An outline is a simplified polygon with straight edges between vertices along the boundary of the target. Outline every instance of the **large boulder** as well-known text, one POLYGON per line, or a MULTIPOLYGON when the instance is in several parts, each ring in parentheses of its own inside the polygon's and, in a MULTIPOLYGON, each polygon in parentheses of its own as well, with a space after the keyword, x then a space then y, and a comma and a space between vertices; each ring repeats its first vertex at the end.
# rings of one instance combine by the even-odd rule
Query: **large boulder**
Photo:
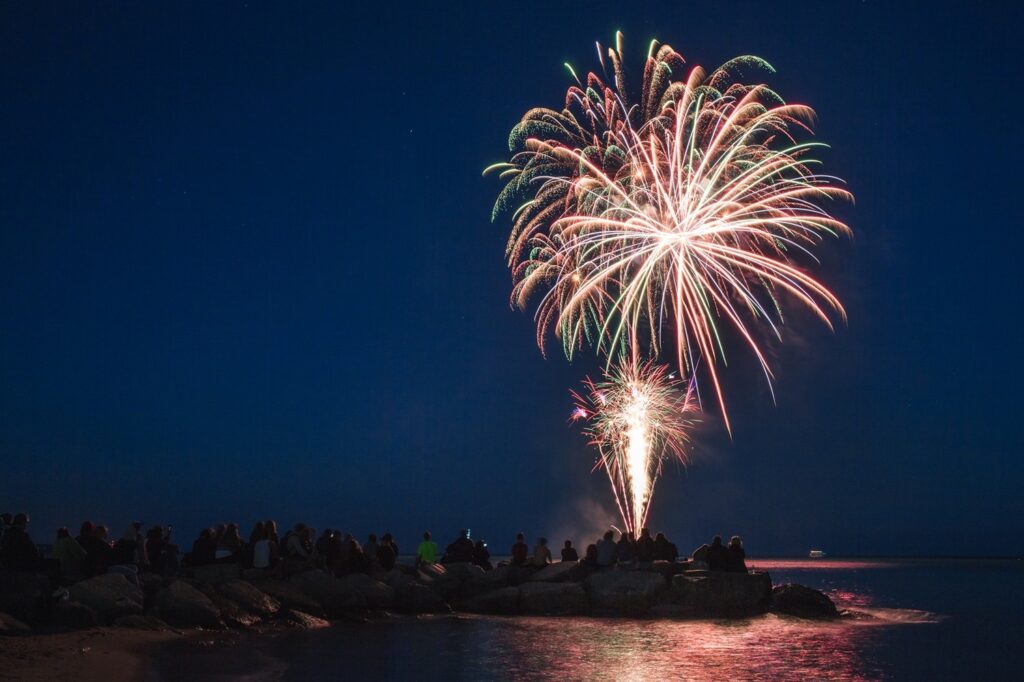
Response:
POLYGON ((640 616, 646 613, 660 593, 666 589, 665 579, 659 574, 651 572, 610 570, 593 574, 586 581, 590 604, 595 613, 606 615, 627 616, 640 616))
POLYGON ((130 615, 117 618, 113 623, 114 626, 128 629, 132 629, 152 631, 166 631, 171 628, 162 620, 154 616, 144 615, 130 615))
POLYGON ((561 561, 561 562, 549 564, 531 575, 526 579, 530 582, 563 582, 576 580, 577 576, 580 572, 580 567, 578 561, 561 561))
POLYGON ((29 572, 0 570, 0 612, 4 612, 18 622, 36 623, 43 619, 45 596, 49 594, 49 583, 45 576, 29 572))
POLYGON ((101 623, 109 623, 121 616, 143 613, 143 594, 140 587, 132 583, 122 574, 109 573, 96 576, 72 585, 69 589, 69 599, 81 603, 93 610, 101 623))
POLYGON ((254 587, 280 603, 283 608, 308 614, 318 618, 327 617, 324 609, 320 602, 310 597, 293 584, 277 580, 266 579, 250 582, 254 587))
POLYGON ((434 591, 425 585, 408 578, 403 582, 397 582, 394 588, 394 610, 406 613, 447 613, 451 611, 450 606, 434 591))
POLYGON ((460 596, 464 598, 470 598, 476 595, 496 590, 510 585, 510 578, 513 571, 512 566, 504 565, 495 568, 489 571, 481 571, 470 576, 461 584, 460 596))
POLYGON ((462 606, 463 610, 473 613, 510 615, 519 613, 520 593, 520 588, 509 586, 478 595, 466 600, 462 606))
POLYGON ((281 618, 287 623, 295 627, 302 629, 317 629, 327 627, 331 624, 327 620, 299 611, 289 609, 285 609, 281 614, 281 618))
POLYGON ((687 568, 686 564, 672 561, 660 560, 651 562, 649 570, 661 574, 666 580, 670 580, 672 576, 684 572, 687 568))
POLYGON ((481 567, 467 563, 457 563, 453 564, 432 564, 420 566, 418 580, 432 589, 440 596, 447 601, 457 598, 462 591, 463 585, 479 579, 486 573, 481 567))
POLYGON ((367 607, 371 609, 385 610, 393 608, 395 595, 393 588, 365 574, 355 573, 339 579, 351 589, 362 595, 365 600, 367 607))
POLYGON ((250 628, 262 622, 262 617, 256 614, 250 612, 241 607, 238 603, 216 592, 207 596, 218 610, 223 623, 231 628, 244 629, 250 628))
POLYGON ((0 612, 0 636, 21 635, 26 635, 31 634, 31 628, 27 625, 19 620, 8 614, 0 612))
POLYGON ((574 615, 586 613, 588 609, 588 603, 587 596, 581 584, 570 582, 551 582, 537 581, 524 583, 519 589, 520 593, 520 599, 519 606, 522 613, 534 615, 574 615))
POLYGON ((310 570, 295 575, 290 578, 290 582, 307 596, 320 604, 328 617, 333 618, 345 617, 353 612, 365 609, 367 603, 365 597, 348 583, 338 579, 320 570, 310 570))
POLYGON ((690 572, 673 576, 670 590, 663 601, 676 607, 675 611, 669 610, 656 611, 655 615, 675 615, 687 617, 742 617, 766 612, 769 606, 771 591, 771 580, 767 573, 690 572))
POLYGON ((83 629, 93 627, 99 624, 95 611, 85 605, 75 601, 61 600, 54 608, 51 615, 51 624, 57 628, 71 630, 83 629))
POLYGON ((221 615, 220 611, 210 598, 188 583, 182 580, 174 580, 158 594, 157 600, 159 617, 171 625, 190 627, 219 627, 221 623, 221 615))
POLYGON ((205 565, 192 567, 188 572, 197 581, 208 584, 217 584, 229 580, 237 579, 241 577, 241 569, 239 564, 235 563, 216 563, 205 565))
POLYGON ((281 607, 280 602, 264 593, 249 583, 241 580, 230 580, 217 585, 217 590, 220 594, 236 603, 243 609, 251 613, 267 618, 277 613, 281 607))
POLYGON ((837 618, 839 614, 835 605, 829 597, 820 591, 797 584, 784 584, 774 588, 771 592, 770 603, 773 612, 796 616, 803 618, 820 619, 837 618))

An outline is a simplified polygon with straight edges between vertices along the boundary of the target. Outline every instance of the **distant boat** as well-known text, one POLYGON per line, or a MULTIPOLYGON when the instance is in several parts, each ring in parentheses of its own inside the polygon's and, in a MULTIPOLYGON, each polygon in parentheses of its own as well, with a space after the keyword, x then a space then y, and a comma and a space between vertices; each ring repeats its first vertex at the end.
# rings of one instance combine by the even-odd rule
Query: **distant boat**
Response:
POLYGON ((826 553, 820 550, 811 550, 808 556, 813 559, 822 558, 826 557, 826 553))

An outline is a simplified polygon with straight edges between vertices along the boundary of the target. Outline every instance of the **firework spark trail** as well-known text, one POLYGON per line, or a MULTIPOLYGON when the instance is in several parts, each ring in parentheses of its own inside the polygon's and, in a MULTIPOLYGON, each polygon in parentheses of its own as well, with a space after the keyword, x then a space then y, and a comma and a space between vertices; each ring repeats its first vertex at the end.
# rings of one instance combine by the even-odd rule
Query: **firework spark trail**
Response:
POLYGON ((512 301, 522 308, 538 295, 538 343, 543 350, 547 331, 554 330, 569 357, 585 345, 597 347, 612 362, 619 354, 657 357, 670 341, 680 371, 690 377, 701 358, 727 427, 731 429, 717 363, 726 359, 721 324, 731 326, 756 357, 771 388, 772 372, 757 339, 760 324, 780 339, 784 298, 794 299, 831 326, 831 315, 845 316, 840 302, 826 287, 801 268, 800 261, 813 260, 811 250, 824 236, 849 233, 848 227, 825 211, 824 203, 851 196, 835 179, 812 170, 819 164, 809 153, 823 145, 796 141, 796 132, 809 132, 813 111, 807 106, 787 104, 765 85, 740 83, 739 76, 749 69, 773 70, 758 57, 737 57, 708 75, 697 66, 682 81, 672 79, 683 72, 683 59, 673 49, 652 42, 644 72, 639 103, 630 103, 623 82, 621 48, 607 51, 614 69, 614 88, 593 73, 568 91, 564 111, 531 109, 510 135, 511 162, 495 167, 508 182, 495 207, 496 215, 518 195, 527 199, 516 211, 507 253, 515 280, 512 301))
POLYGON ((602 381, 585 380, 585 391, 572 393, 576 404, 572 419, 586 421, 585 433, 600 452, 596 467, 604 469, 609 479, 618 508, 628 532, 636 532, 645 524, 656 481, 666 460, 687 461, 690 445, 689 434, 698 412, 691 382, 688 386, 673 376, 668 366, 647 362, 628 362, 609 370, 602 381))

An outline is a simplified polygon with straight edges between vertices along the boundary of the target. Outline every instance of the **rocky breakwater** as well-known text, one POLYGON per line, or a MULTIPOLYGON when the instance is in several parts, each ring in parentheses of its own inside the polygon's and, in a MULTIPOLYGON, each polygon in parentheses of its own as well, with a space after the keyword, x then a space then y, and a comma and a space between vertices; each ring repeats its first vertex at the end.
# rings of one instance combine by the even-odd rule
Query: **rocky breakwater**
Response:
POLYGON ((502 615, 572 616, 579 615, 645 618, 743 618, 772 611, 801 618, 833 618, 839 615, 827 595, 799 585, 774 586, 765 572, 729 573, 689 570, 685 563, 656 562, 650 565, 593 571, 571 561, 540 567, 503 566, 487 571, 469 564, 435 565, 418 568, 400 566, 389 572, 336 577, 322 570, 309 570, 284 578, 228 564, 191 570, 170 579, 143 573, 136 584, 120 574, 101 575, 75 584, 55 603, 44 604, 47 594, 32 581, 16 576, 0 588, 0 632, 15 633, 106 625, 150 629, 195 627, 247 629, 273 627, 313 628, 328 625, 328 619, 358 621, 389 613, 418 614, 472 613, 502 615))

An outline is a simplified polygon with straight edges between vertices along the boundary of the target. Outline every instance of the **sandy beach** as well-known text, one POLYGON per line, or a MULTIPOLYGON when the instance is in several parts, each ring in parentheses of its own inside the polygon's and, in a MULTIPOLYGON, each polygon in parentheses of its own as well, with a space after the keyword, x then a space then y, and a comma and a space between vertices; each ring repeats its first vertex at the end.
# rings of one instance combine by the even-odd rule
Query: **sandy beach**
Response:
POLYGON ((0 640, 0 680, 37 680, 51 682, 58 680, 74 680, 81 682, 120 680, 157 680, 149 663, 159 647, 196 636, 169 631, 158 632, 109 627, 101 627, 81 631, 52 634, 39 634, 22 637, 7 637, 0 640))

